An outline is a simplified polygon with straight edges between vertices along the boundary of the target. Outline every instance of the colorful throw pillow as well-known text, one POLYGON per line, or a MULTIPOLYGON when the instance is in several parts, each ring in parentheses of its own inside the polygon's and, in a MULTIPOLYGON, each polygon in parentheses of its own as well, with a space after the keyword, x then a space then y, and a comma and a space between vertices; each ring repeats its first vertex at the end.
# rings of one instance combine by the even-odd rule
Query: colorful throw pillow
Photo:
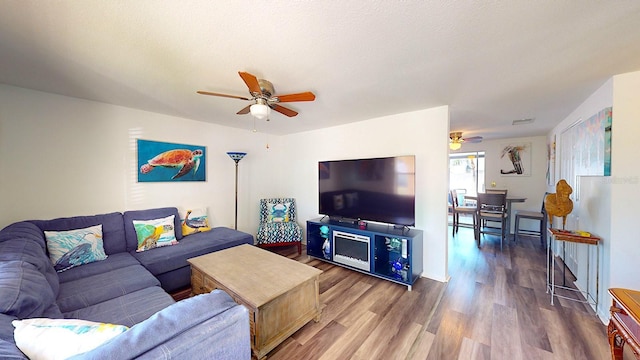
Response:
POLYGON ((37 359, 63 359, 89 351, 127 330, 126 326, 92 322, 84 320, 70 319, 31 318, 23 320, 14 320, 12 323, 14 327, 14 337, 17 347, 32 360, 37 359))
POLYGON ((291 203, 287 202, 285 203, 267 203, 267 207, 268 219, 269 222, 289 222, 289 208, 291 203))
POLYGON ((46 242, 50 258, 57 272, 61 272, 80 265, 106 259, 107 257, 104 251, 102 236, 102 224, 86 228, 66 231, 45 231, 46 242))
POLYGON ((203 232, 211 230, 208 220, 207 209, 203 208, 201 209, 186 210, 185 217, 181 219, 182 228, 182 232, 183 236, 185 236, 199 232, 203 232))
POLYGON ((178 243, 175 236, 174 221, 176 215, 172 215, 165 218, 149 220, 133 220, 134 227, 136 232, 138 245, 136 251, 140 252, 158 247, 177 244, 178 243))

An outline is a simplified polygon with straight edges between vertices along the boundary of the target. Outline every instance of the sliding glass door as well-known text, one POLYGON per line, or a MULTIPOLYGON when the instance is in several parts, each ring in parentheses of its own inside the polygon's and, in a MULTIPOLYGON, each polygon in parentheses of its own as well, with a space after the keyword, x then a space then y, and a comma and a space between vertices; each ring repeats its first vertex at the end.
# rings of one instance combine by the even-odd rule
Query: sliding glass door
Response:
POLYGON ((475 195, 479 192, 483 192, 485 187, 484 179, 485 179, 485 152, 469 152, 465 153, 460 153, 450 154, 450 163, 449 190, 457 189, 456 190, 464 189, 466 194, 475 195))

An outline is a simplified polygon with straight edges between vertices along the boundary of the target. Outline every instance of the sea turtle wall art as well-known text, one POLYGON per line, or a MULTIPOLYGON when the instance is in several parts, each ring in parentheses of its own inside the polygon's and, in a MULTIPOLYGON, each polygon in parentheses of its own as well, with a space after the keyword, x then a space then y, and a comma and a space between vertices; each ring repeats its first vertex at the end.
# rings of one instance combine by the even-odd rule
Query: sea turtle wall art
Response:
POLYGON ((202 146, 171 143, 137 139, 138 159, 138 182, 167 182, 190 181, 206 181, 206 148, 202 146))

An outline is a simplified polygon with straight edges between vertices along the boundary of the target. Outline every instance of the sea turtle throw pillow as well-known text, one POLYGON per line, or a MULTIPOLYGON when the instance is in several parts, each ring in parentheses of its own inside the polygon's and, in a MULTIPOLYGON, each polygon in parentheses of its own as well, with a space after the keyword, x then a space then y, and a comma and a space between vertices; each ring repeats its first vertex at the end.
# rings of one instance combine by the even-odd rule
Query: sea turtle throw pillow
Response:
POLYGON ((56 271, 61 272, 80 265, 106 259, 107 255, 104 253, 102 234, 102 224, 91 227, 66 231, 44 231, 49 255, 56 271))
POLYGON ((133 220, 133 224, 136 232, 138 245, 136 251, 139 252, 159 247, 177 244, 178 242, 175 236, 174 221, 176 215, 172 215, 165 218, 149 220, 133 220))

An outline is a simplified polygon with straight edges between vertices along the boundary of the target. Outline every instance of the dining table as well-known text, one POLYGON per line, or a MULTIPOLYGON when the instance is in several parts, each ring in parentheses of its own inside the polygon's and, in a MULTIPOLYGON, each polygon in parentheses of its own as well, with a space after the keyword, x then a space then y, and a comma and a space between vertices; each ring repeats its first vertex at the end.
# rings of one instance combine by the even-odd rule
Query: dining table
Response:
MULTIPOLYGON (((511 235, 510 229, 511 221, 512 215, 511 217, 512 203, 524 203, 527 198, 520 196, 511 196, 507 194, 506 201, 506 208, 505 210, 507 215, 506 224, 506 233, 511 235)), ((470 200, 477 201, 477 195, 465 194, 464 197, 465 200, 470 200)))

